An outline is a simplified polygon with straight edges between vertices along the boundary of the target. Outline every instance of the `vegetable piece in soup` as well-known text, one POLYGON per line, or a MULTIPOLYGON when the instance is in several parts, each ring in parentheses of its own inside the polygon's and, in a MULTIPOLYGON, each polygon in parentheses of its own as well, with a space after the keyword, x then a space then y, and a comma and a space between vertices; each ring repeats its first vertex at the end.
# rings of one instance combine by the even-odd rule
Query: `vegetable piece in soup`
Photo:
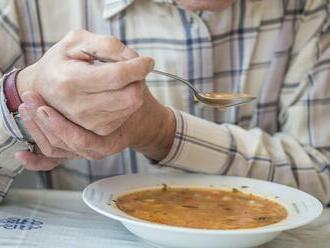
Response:
POLYGON ((157 223, 183 227, 209 229, 240 229, 261 227, 279 222, 287 217, 287 212, 285 208, 276 202, 257 196, 250 194, 244 193, 236 189, 229 191, 213 189, 179 188, 165 187, 162 189, 154 189, 138 191, 124 195, 118 198, 116 202, 117 207, 124 212, 134 217, 148 221, 157 223))

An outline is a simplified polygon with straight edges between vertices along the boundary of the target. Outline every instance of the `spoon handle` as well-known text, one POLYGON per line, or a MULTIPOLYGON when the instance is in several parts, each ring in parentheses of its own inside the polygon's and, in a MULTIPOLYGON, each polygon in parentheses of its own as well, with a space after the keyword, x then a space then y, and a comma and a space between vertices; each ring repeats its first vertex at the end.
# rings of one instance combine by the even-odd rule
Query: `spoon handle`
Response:
MULTIPOLYGON (((199 93, 197 89, 188 81, 180 77, 173 74, 157 70, 152 70, 152 74, 153 73, 165 76, 179 81, 185 84, 194 91, 195 95, 199 93)), ((113 63, 118 62, 118 61, 108 58, 101 57, 93 54, 84 50, 81 50, 83 53, 89 56, 94 59, 104 63, 113 63)))
POLYGON ((152 72, 156 74, 157 74, 169 77, 170 78, 174 79, 183 83, 193 90, 195 94, 198 94, 199 93, 197 89, 195 87, 194 88, 190 82, 180 77, 173 74, 157 70, 153 70, 152 72))

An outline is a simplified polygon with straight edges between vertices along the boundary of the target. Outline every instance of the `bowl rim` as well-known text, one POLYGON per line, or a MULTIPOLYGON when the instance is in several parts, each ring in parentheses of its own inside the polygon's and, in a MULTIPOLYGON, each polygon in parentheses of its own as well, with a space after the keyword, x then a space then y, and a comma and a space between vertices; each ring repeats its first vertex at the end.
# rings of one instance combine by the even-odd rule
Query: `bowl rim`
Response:
MULTIPOLYGON (((260 183, 274 184, 278 187, 283 187, 289 190, 297 191, 305 197, 313 201, 315 207, 313 213, 302 220, 289 224, 280 226, 276 226, 272 227, 272 225, 278 224, 276 223, 256 228, 236 229, 227 230, 217 229, 207 229, 173 226, 165 224, 155 223, 148 221, 136 218, 127 214, 123 211, 117 208, 115 209, 125 214, 124 216, 120 216, 112 212, 101 209, 89 202, 85 196, 89 188, 94 185, 102 183, 102 182, 111 180, 114 177, 110 177, 99 180, 90 184, 83 190, 82 194, 82 198, 86 205, 95 211, 101 214, 121 222, 125 225, 126 223, 140 226, 146 228, 156 229, 164 231, 169 231, 183 233, 199 234, 212 235, 232 235, 257 234, 279 232, 296 228, 304 225, 316 219, 322 214, 323 210, 323 205, 318 199, 311 195, 305 192, 298 189, 277 183, 262 180, 258 179, 234 176, 209 175, 201 174, 204 176, 215 176, 231 178, 242 179, 252 181, 256 181, 260 183), (129 218, 125 217, 126 214, 129 218)), ((150 174, 134 174, 115 176, 115 177, 148 176, 150 177, 150 174)), ((109 209, 113 209, 115 207, 109 204, 109 209)), ((125 194, 125 192, 122 192, 118 194, 125 194)), ((283 202, 281 206, 286 206, 283 202)), ((275 199, 280 203, 282 201, 275 199)), ((145 186, 141 186, 141 188, 145 188, 145 186)), ((155 187, 154 185, 149 187, 155 187)), ((126 192, 129 193, 128 189, 126 192)), ((185 174, 178 174, 181 175, 185 174)))

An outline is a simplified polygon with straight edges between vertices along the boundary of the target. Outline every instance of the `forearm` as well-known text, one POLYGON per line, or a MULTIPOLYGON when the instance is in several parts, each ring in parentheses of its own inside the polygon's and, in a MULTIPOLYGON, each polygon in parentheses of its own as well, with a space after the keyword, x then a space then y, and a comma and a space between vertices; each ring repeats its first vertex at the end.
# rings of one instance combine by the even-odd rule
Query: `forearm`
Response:
POLYGON ((232 175, 246 177, 250 177, 273 181, 294 187, 297 187, 317 197, 324 203, 328 203, 330 199, 330 177, 328 168, 329 158, 319 151, 313 148, 299 144, 293 137, 283 133, 278 133, 272 136, 257 128, 250 130, 245 130, 237 126, 227 124, 219 125, 185 114, 177 113, 178 120, 174 144, 169 154, 160 164, 166 165, 197 172, 232 175))

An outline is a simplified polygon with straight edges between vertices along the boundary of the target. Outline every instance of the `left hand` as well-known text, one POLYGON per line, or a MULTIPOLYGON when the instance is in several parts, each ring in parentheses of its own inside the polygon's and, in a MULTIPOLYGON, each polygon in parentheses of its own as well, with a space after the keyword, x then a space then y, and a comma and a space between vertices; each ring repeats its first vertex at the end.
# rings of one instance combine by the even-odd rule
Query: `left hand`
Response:
POLYGON ((70 159, 78 157, 82 157, 90 160, 101 159, 109 155, 119 152, 128 147, 132 148, 155 160, 161 160, 167 155, 174 139, 175 129, 175 119, 172 111, 163 106, 154 99, 148 90, 146 90, 145 100, 142 107, 118 129, 109 135, 105 136, 98 135, 93 132, 81 127, 67 119, 54 109, 46 105, 41 96, 36 93, 28 92, 25 98, 29 98, 28 103, 24 103, 19 107, 19 111, 23 120, 25 126, 31 134, 43 155, 39 154, 34 154, 26 151, 17 153, 16 158, 23 164, 25 168, 32 170, 47 170, 51 169, 64 159, 70 159))

